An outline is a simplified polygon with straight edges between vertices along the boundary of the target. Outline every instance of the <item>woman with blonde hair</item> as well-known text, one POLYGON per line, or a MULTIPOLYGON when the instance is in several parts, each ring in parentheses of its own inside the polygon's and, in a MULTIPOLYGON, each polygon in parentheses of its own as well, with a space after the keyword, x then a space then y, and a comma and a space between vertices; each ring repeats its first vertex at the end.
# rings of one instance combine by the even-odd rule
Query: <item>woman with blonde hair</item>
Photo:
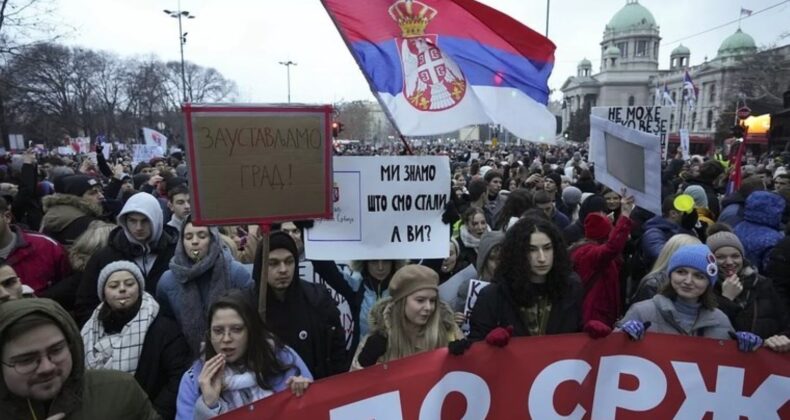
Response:
POLYGON ((372 309, 370 315, 371 333, 364 338, 353 360, 351 370, 357 370, 379 363, 385 363, 421 352, 428 351, 447 346, 450 342, 462 339, 463 334, 455 323, 453 313, 449 306, 438 299, 438 274, 429 268, 421 265, 408 265, 397 271, 390 282, 390 297, 381 300, 372 309))
POLYGON ((700 244, 702 243, 699 239, 691 235, 685 234, 676 234, 670 238, 663 247, 650 272, 643 277, 639 284, 630 301, 631 304, 641 301, 650 299, 669 282, 669 276, 666 269, 673 254, 682 246, 700 244))
POLYGON ((47 290, 45 295, 41 296, 53 299, 70 312, 74 311, 76 295, 76 291, 79 285, 88 261, 92 255, 107 245, 110 233, 117 225, 98 220, 95 220, 89 224, 88 228, 77 238, 68 250, 68 256, 72 269, 72 273, 61 281, 54 284, 47 290))

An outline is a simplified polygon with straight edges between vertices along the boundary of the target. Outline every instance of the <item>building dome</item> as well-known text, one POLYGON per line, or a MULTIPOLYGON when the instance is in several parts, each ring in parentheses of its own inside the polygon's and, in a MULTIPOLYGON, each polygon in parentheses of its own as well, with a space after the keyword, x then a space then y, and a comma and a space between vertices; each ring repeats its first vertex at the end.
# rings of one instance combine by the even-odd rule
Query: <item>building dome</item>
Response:
POLYGON ((591 67, 592 65, 591 61, 585 58, 579 62, 578 66, 581 67, 591 67))
POLYGON ((618 57, 622 54, 619 48, 613 45, 609 45, 604 52, 604 56, 607 57, 618 57))
POLYGON ((743 32, 739 28, 736 32, 724 40, 718 50, 718 55, 722 57, 733 56, 752 53, 756 52, 757 48, 754 39, 749 35, 743 32))
POLYGON ((676 48, 672 50, 671 54, 672 56, 677 55, 690 55, 690 51, 689 48, 681 44, 676 47, 676 48))
POLYGON ((607 30, 621 31, 639 27, 653 27, 657 26, 654 17, 650 11, 635 0, 628 2, 623 8, 614 15, 607 25, 607 30))

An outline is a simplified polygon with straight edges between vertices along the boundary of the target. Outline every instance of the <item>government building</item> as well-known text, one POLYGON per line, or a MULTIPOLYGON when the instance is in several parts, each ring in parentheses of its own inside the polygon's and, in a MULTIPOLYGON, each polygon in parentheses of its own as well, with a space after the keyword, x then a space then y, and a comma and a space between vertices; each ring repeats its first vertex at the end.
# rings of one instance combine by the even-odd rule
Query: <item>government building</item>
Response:
MULTIPOLYGON (((666 84, 670 96, 676 104, 670 116, 670 139, 676 138, 678 130, 683 127, 689 130, 692 143, 703 143, 712 144, 717 120, 722 113, 734 116, 735 109, 724 109, 732 106, 725 97, 740 70, 740 58, 758 52, 754 39, 740 28, 723 40, 714 58, 695 65, 691 65, 691 51, 681 44, 670 52, 670 69, 659 69, 660 37, 659 27, 652 13, 636 0, 627 0, 626 5, 614 15, 605 27, 600 47, 600 68, 594 74, 592 63, 585 58, 579 62, 576 75, 568 78, 561 88, 563 96, 562 121, 562 132, 566 130, 571 114, 586 107, 603 106, 648 105, 660 104, 666 84), (684 106, 681 125, 680 105, 686 70, 698 89, 698 95, 694 109, 684 106), (660 97, 656 99, 657 89, 660 97)), ((790 62, 790 45, 774 49, 790 62)))

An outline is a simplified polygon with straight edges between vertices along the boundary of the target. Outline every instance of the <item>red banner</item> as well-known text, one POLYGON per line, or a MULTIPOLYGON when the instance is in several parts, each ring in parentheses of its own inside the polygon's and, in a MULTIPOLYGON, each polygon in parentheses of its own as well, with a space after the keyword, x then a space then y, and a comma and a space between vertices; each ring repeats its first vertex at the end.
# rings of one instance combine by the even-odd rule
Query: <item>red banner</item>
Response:
POLYGON ((650 333, 642 341, 632 342, 623 334, 616 333, 598 341, 581 334, 515 339, 504 349, 478 342, 462 356, 454 356, 442 349, 316 382, 301 399, 284 392, 222 416, 221 420, 274 419, 368 419, 385 420, 418 419, 584 419, 673 418, 690 419, 711 418, 736 419, 742 416, 754 419, 790 419, 790 353, 778 354, 766 349, 751 353, 738 352, 736 342, 650 333))

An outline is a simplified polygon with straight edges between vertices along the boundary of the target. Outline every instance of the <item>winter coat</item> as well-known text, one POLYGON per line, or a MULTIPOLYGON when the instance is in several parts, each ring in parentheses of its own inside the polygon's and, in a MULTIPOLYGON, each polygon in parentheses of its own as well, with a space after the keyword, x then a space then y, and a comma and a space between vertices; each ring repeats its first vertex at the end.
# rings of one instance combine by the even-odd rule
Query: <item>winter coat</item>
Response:
POLYGON ((92 221, 99 220, 103 212, 101 204, 88 201, 76 195, 56 193, 56 194, 44 197, 42 201, 45 213, 41 225, 41 232, 49 236, 64 245, 69 246, 86 230, 92 221))
POLYGON ((581 218, 577 219, 579 220, 573 222, 563 229, 563 237, 565 241, 566 245, 570 246, 579 241, 584 240, 584 230, 581 218))
MULTIPOLYGON (((484 234, 481 238, 478 255, 475 265, 476 269, 474 277, 466 278, 458 285, 456 294, 451 302, 451 308, 457 312, 463 312, 468 297, 469 285, 472 279, 477 279, 482 280, 483 273, 492 250, 503 242, 505 237, 505 233, 501 231, 495 231, 484 234)), ((485 281, 491 281, 489 279, 485 281)))
POLYGON ((439 299, 444 302, 450 305, 452 309, 458 312, 462 312, 465 301, 461 301, 459 297, 459 290, 465 286, 468 288, 470 280, 478 278, 478 274, 474 265, 469 265, 464 269, 457 273, 447 281, 444 283, 439 285, 439 299))
POLYGON ((612 327, 622 311, 620 299, 620 271, 623 264, 622 254, 629 236, 632 225, 630 217, 620 217, 606 242, 602 243, 591 242, 581 245, 573 250, 571 254, 574 269, 581 279, 585 293, 582 305, 582 322, 585 323, 591 320, 597 320, 612 327))
POLYGON ((179 236, 177 231, 164 225, 163 217, 156 199, 144 193, 137 193, 129 199, 118 217, 118 227, 111 231, 107 245, 92 256, 88 262, 76 296, 75 309, 75 315, 78 323, 83 324, 90 316, 92 312, 99 304, 99 299, 96 291, 97 287, 98 276, 102 268, 113 261, 128 260, 136 263, 141 270, 145 278, 145 290, 155 296, 160 276, 168 270, 170 261, 173 257, 179 236), (151 238, 144 244, 134 239, 127 227, 126 220, 127 215, 134 212, 144 214, 151 222, 152 230, 151 238))
MULTIPOLYGON (((283 301, 279 300, 271 290, 266 295, 266 322, 270 329, 286 344, 297 352, 315 378, 319 379, 347 371, 349 359, 346 349, 345 331, 340 320, 340 313, 329 291, 324 285, 300 280, 298 266, 294 269, 293 280, 287 289, 283 301)), ((261 255, 257 254, 253 270, 256 287, 256 292, 259 288, 262 262, 261 255)))
POLYGON ((67 420, 104 419, 133 420, 151 420, 160 419, 144 391, 130 374, 108 370, 85 370, 83 345, 79 330, 69 315, 53 301, 48 299, 26 299, 0 304, 0 336, 4 336, 7 329, 21 318, 30 314, 37 313, 48 316, 53 319, 66 338, 72 359, 72 368, 71 373, 54 399, 45 403, 17 397, 8 390, 5 381, 0 381, 0 411, 4 420, 28 420, 32 418, 45 419, 58 413, 64 413, 67 420), (31 416, 31 409, 35 412, 35 416, 31 416))
POLYGON ((766 275, 772 279, 774 288, 777 294, 783 302, 787 310, 790 311, 790 237, 786 236, 773 248, 769 254, 769 261, 767 267, 766 275))
POLYGON ((751 262, 761 272, 765 272, 768 264, 770 250, 785 236, 781 230, 781 219, 785 206, 785 199, 777 194, 765 191, 754 191, 747 199, 744 214, 744 220, 735 227, 734 232, 740 240, 745 250, 744 258, 751 262))
POLYGON ((555 209, 552 217, 552 221, 559 229, 561 231, 568 227, 571 223, 570 219, 564 214, 560 210, 555 209))
POLYGON ((716 222, 727 224, 733 228, 743 221, 743 215, 746 199, 741 193, 736 191, 725 198, 721 204, 721 212, 716 222))
POLYGON ((718 308, 725 313, 736 331, 747 331, 755 333, 764 339, 783 332, 787 327, 787 313, 783 302, 774 289, 771 279, 758 274, 757 270, 750 265, 745 265, 738 275, 744 290, 732 301, 722 295, 722 283, 724 279, 721 273, 715 287, 718 304, 718 308))
MULTIPOLYGON (((513 336, 530 336, 529 331, 519 315, 519 309, 514 299, 509 284, 500 282, 492 284, 482 289, 479 295, 471 315, 469 340, 483 340, 491 330, 497 327, 513 326, 513 336)), ((545 331, 545 335, 580 332, 581 323, 581 310, 583 295, 583 290, 578 276, 574 272, 566 280, 568 284, 564 295, 555 301, 551 301, 551 308, 545 331)))
MULTIPOLYGON (((25 231, 15 226, 11 226, 11 230, 16 234, 16 242, 13 249, 7 259, 8 264, 14 269, 23 284, 31 287, 38 296, 56 298, 53 294, 48 294, 48 288, 65 278, 71 273, 70 263, 64 249, 59 243, 44 235, 25 231)), ((96 294, 94 285, 94 295, 96 294)))
POLYGON ((701 308, 697 319, 690 331, 686 331, 680 326, 678 314, 673 301, 662 294, 657 294, 650 300, 638 302, 632 305, 618 325, 618 331, 626 321, 635 320, 642 322, 652 322, 647 331, 660 333, 697 336, 725 340, 730 340, 729 334, 733 329, 727 316, 719 309, 712 310, 701 308))
POLYGON ((636 290, 630 300, 632 304, 640 301, 652 299, 669 281, 669 275, 664 271, 658 271, 654 273, 646 275, 640 282, 636 290))
MULTIPOLYGON (((364 349, 368 339, 372 335, 380 335, 387 339, 391 334, 391 321, 387 318, 388 306, 393 303, 391 299, 387 298, 379 301, 373 308, 370 314, 370 334, 363 338, 353 359, 350 370, 353 371, 365 368, 359 362, 358 358, 361 351, 364 349)), ((464 338, 464 336, 454 319, 454 314, 451 308, 445 302, 437 302, 436 310, 439 311, 440 325, 446 336, 448 343, 457 340, 464 338)), ((376 364, 385 363, 391 361, 383 355, 377 360, 376 364)), ((432 348, 424 348, 417 352, 436 350, 432 348)))
POLYGON ((682 226, 659 215, 652 218, 643 225, 644 233, 641 240, 642 255, 646 258, 644 262, 650 265, 657 259, 663 247, 671 237, 679 233, 683 233, 682 226))
MULTIPOLYGON (((205 362, 199 359, 183 375, 178 388, 176 420, 200 420, 212 418, 221 414, 218 406, 216 411, 208 408, 203 401, 198 381, 205 362)), ((287 380, 293 376, 302 376, 313 380, 313 378, 308 368, 294 350, 286 346, 277 353, 278 360, 286 366, 292 366, 287 372, 269 381, 272 387, 271 391, 277 393, 288 389, 287 380)))

